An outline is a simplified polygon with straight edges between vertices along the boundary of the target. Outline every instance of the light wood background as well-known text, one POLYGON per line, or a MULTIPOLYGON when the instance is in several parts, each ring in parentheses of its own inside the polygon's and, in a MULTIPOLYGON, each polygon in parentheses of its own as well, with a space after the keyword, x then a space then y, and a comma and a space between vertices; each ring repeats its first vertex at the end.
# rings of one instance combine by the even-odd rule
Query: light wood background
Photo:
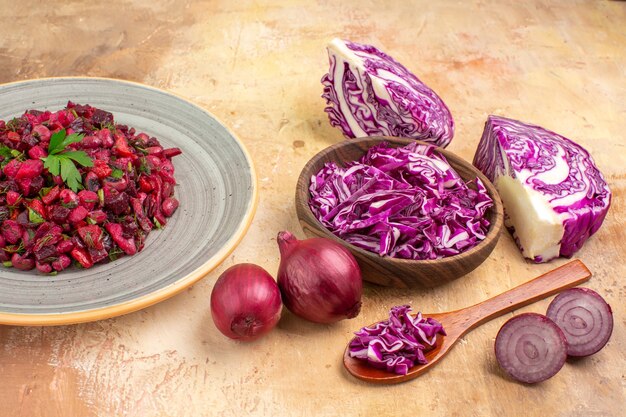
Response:
MULTIPOLYGON (((256 160, 261 202, 251 229, 231 257, 196 286, 161 304, 127 316, 84 325, 50 328, 0 327, 0 416, 338 416, 517 416, 618 416, 626 405, 625 259, 626 115, 626 2, 593 0, 525 1, 386 1, 344 0, 225 1, 109 0, 105 2, 0 0, 0 82, 59 75, 107 76, 142 82, 180 94, 211 111, 240 137, 256 160), (555 377, 537 386, 524 386, 511 381, 498 369, 493 352, 494 335, 511 314, 488 323, 466 336, 439 366, 417 380, 391 387, 370 386, 350 378, 341 366, 342 352, 354 329, 385 317, 388 307, 405 302, 428 312, 445 311, 476 303, 562 264, 563 260, 537 265, 523 260, 509 235, 503 235, 491 257, 472 274, 435 290, 395 290, 367 285, 360 316, 331 326, 310 325, 286 312, 275 332, 250 345, 226 340, 212 325, 208 298, 218 274, 236 262, 255 262, 274 274, 278 267, 277 232, 285 228, 301 236, 294 208, 294 187, 301 168, 314 153, 343 139, 339 131, 328 126, 319 80, 328 67, 324 44, 335 36, 375 44, 403 63, 438 92, 451 109, 456 123, 456 136, 448 149, 471 161, 487 114, 496 113, 538 124, 576 140, 591 152, 614 192, 613 204, 603 227, 578 254, 595 275, 587 285, 601 293, 615 309, 615 331, 607 347, 595 356, 566 365, 555 377)), ((545 300, 518 311, 544 312, 550 300, 545 300)))

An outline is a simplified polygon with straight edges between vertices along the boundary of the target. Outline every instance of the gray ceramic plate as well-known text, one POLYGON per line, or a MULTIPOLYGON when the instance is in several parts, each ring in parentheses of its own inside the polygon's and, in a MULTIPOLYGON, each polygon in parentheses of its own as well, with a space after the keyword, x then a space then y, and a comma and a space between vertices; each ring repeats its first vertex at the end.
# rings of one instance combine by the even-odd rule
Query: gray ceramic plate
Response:
POLYGON ((178 146, 184 153, 173 159, 178 184, 174 192, 181 205, 163 230, 151 232, 142 253, 106 264, 97 265, 87 270, 70 269, 54 277, 0 267, 0 324, 51 325, 97 320, 141 309, 173 295, 197 281, 222 262, 241 240, 251 222, 256 206, 256 177, 250 156, 239 141, 211 115, 197 106, 163 91, 138 84, 109 79, 87 78, 52 78, 0 85, 0 119, 6 120, 21 114, 27 109, 61 109, 70 100, 77 103, 88 104, 112 112, 117 123, 126 124, 157 138, 167 147, 178 146))

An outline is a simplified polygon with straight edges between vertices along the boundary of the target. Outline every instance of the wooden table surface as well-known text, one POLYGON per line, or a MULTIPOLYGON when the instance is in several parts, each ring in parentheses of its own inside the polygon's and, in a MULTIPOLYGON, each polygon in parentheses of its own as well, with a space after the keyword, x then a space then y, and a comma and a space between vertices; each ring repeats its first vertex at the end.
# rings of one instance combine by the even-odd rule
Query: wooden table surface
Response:
MULTIPOLYGON (((250 230, 232 256, 191 289, 148 309, 121 317, 88 324, 49 328, 0 326, 0 416, 336 416, 371 416, 618 416, 626 405, 625 257, 626 117, 626 2, 589 0, 531 1, 407 1, 323 0, 245 1, 109 0, 104 2, 0 0, 0 82, 61 75, 103 76, 137 81, 182 95, 216 115, 240 137, 256 160, 260 191, 260 204, 250 230), (219 274, 234 263, 254 261, 275 275, 278 267, 277 232, 286 229, 301 235, 294 208, 294 187, 301 168, 315 152, 344 139, 338 130, 330 127, 324 111, 320 79, 328 67, 325 45, 334 36, 377 45, 403 63, 440 94, 450 108, 458 128, 449 149, 471 161, 488 114, 495 113, 542 125, 577 141, 591 152, 614 192, 612 207, 602 228, 577 254, 595 274, 587 285, 601 293, 614 308, 615 328, 609 346, 592 357, 567 364, 554 378, 532 387, 512 382, 499 368, 493 353, 494 335, 511 314, 498 318, 467 335, 438 367, 416 380, 396 386, 371 386, 353 379, 342 369, 342 352, 353 331, 385 316, 389 306, 406 303, 428 312, 457 309, 494 295, 564 263, 565 259, 537 265, 524 261, 509 235, 504 233, 491 257, 474 272, 450 284, 431 290, 398 290, 366 285, 362 313, 355 319, 328 326, 310 324, 286 312, 275 331, 251 345, 226 340, 211 323, 208 297, 219 274)), ((545 312, 549 299, 517 311, 545 312)))

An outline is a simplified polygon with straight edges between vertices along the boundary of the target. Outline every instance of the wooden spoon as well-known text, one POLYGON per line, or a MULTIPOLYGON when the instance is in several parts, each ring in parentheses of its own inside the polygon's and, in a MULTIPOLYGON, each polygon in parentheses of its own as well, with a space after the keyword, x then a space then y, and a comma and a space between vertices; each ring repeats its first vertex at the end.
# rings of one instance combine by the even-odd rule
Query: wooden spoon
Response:
POLYGON ((390 384, 402 382, 412 379, 424 373, 439 362, 459 339, 477 326, 518 308, 532 303, 557 293, 567 288, 573 287, 586 281, 591 277, 591 273, 580 260, 574 260, 566 264, 503 293, 480 303, 463 309, 449 312, 430 314, 423 313, 423 318, 431 317, 441 323, 448 336, 438 336, 436 346, 425 354, 429 363, 412 367, 406 375, 400 375, 369 366, 366 362, 349 356, 349 347, 344 354, 344 365, 350 374, 361 380, 378 384, 390 384))

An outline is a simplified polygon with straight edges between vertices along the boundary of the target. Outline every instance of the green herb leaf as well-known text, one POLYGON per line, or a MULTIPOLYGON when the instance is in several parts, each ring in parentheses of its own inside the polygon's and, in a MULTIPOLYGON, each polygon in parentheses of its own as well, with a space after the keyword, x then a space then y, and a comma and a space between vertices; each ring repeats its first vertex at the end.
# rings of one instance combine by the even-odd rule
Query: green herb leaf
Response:
POLYGON ((3 264, 3 266, 9 268, 13 266, 11 261, 5 261, 1 264, 3 264))
POLYGON ((45 221, 43 217, 38 213, 36 211, 29 207, 28 210, 29 222, 37 224, 43 223, 45 221))
POLYGON ((50 154, 54 154, 62 149, 63 148, 59 149, 61 144, 65 138, 66 137, 66 133, 65 129, 62 129, 52 134, 50 140, 48 148, 48 153, 50 154))
POLYGON ((44 158, 43 157, 44 164, 44 168, 46 168, 51 174, 56 176, 60 175, 60 160, 62 159, 55 155, 49 155, 48 157, 44 158))
POLYGON ((11 154, 12 149, 6 146, 2 145, 1 147, 0 145, 0 156, 1 156, 5 158, 12 158, 12 152, 11 154))
POLYGON ((60 164, 61 176, 68 186, 72 191, 77 192, 82 186, 81 182, 82 180, 80 173, 70 158, 60 158, 60 164))
POLYGON ((110 176, 114 178, 119 179, 123 177, 124 173, 122 170, 115 168, 110 175, 110 176))
POLYGON ((82 186, 82 178, 75 164, 75 162, 85 167, 93 167, 93 160, 83 151, 64 151, 69 144, 80 142, 85 135, 73 133, 67 136, 65 128, 59 131, 54 133, 51 137, 48 149, 49 156, 41 159, 44 161, 44 166, 52 175, 60 175, 64 182, 76 193, 82 186))
POLYGON ((73 133, 63 139, 63 140, 59 146, 59 151, 63 150, 70 144, 79 142, 83 139, 84 135, 82 134, 73 133))
POLYGON ((58 155, 64 157, 71 159, 76 162, 85 167, 92 167, 93 163, 92 159, 83 151, 68 151, 58 155))

